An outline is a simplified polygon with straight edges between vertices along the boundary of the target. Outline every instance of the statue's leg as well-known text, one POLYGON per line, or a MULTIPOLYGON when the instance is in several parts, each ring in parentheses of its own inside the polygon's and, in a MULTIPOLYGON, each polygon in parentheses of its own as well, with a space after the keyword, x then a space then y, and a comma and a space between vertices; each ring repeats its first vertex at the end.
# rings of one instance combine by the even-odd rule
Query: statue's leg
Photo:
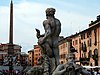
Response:
POLYGON ((54 47, 53 50, 55 59, 55 63, 57 67, 60 63, 59 60, 59 48, 58 47, 54 47))
POLYGON ((52 58, 53 57, 53 53, 51 48, 49 44, 47 43, 45 43, 46 51, 48 57, 52 58))

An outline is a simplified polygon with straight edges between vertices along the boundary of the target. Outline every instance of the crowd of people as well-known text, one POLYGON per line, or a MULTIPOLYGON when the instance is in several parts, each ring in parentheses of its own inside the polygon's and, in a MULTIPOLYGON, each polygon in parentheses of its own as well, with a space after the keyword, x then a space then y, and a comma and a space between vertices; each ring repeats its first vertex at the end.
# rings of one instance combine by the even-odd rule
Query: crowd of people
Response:
POLYGON ((13 71, 7 70, 0 70, 0 75, 10 75, 8 74, 15 75, 20 75, 20 71, 18 70, 11 70, 13 71))

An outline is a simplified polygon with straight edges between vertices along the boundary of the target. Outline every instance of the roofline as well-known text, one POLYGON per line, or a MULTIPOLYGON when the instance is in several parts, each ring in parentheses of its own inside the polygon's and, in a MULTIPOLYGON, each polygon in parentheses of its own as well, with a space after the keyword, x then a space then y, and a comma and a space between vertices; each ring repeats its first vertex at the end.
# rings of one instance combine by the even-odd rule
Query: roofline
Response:
POLYGON ((79 33, 77 33, 70 36, 71 37, 77 36, 78 35, 86 32, 86 31, 88 31, 96 27, 99 27, 100 26, 99 24, 100 24, 100 21, 98 21, 96 20, 96 23, 95 24, 93 24, 94 26, 90 27, 84 30, 79 32, 79 33), (95 24, 96 24, 96 25, 95 24))

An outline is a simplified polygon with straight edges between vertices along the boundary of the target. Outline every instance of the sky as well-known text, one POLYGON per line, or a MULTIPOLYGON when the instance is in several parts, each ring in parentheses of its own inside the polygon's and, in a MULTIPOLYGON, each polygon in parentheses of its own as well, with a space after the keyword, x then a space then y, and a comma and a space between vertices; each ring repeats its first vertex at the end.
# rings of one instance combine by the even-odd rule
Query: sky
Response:
MULTIPOLYGON (((100 0, 13 0, 14 8, 14 44, 17 44, 22 46, 22 52, 26 52, 27 54, 27 51, 33 49, 33 45, 36 45, 37 43, 36 33, 35 28, 38 28, 41 32, 41 34, 44 33, 43 22, 46 19, 45 12, 46 9, 51 7, 56 9, 55 17, 59 19, 61 23, 61 32, 60 36, 62 36, 66 37, 79 32, 80 31, 84 30, 88 28, 88 24, 93 20, 94 21, 96 20, 96 16, 100 15, 100 0)), ((10 0, 0 0, 0 43, 8 43, 9 41, 9 32, 10 8, 10 0)))

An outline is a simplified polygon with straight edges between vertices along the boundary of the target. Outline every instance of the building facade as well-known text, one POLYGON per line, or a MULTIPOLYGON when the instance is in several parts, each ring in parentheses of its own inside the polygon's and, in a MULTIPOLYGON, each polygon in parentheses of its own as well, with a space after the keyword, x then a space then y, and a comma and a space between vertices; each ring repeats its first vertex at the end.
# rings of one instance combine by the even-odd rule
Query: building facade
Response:
POLYGON ((28 52, 28 63, 30 66, 34 66, 34 49, 30 50, 28 52))
MULTIPOLYGON (((76 50, 78 51, 76 52, 75 53, 75 59, 77 62, 77 63, 81 65, 100 66, 100 16, 98 16, 97 19, 98 20, 92 21, 91 22, 89 25, 89 28, 85 29, 86 30, 80 31, 80 32, 65 38, 62 38, 59 42, 59 52, 60 60, 59 60, 61 64, 65 63, 67 62, 66 57, 66 55, 69 53, 70 47, 71 44, 75 49, 76 50)), ((38 45, 34 45, 34 65, 37 65, 38 58, 41 58, 41 51, 38 45)))
MULTIPOLYGON (((9 44, 0 44, 0 61, 2 62, 5 57, 9 55, 8 52, 9 48, 9 44)), ((13 55, 15 55, 20 52, 21 52, 21 46, 14 44, 13 45, 13 53, 14 51, 13 55)), ((2 65, 2 64, 1 63, 1 65, 2 65)))
POLYGON ((59 59, 61 65, 62 64, 63 64, 67 62, 67 61, 66 57, 69 51, 71 40, 70 41, 69 37, 68 37, 61 39, 59 42, 59 51, 60 61, 59 59))
POLYGON ((35 67, 38 63, 38 59, 42 60, 41 59, 41 51, 39 45, 34 45, 34 65, 35 67))
POLYGON ((73 35, 71 36, 72 38, 72 44, 74 47, 78 52, 79 53, 75 53, 75 56, 77 60, 80 60, 78 61, 82 63, 79 64, 83 65, 98 66, 99 65, 100 67, 100 16, 98 16, 96 21, 91 21, 90 25, 89 23, 89 28, 73 35))
POLYGON ((21 66, 27 66, 28 64, 28 54, 24 53, 26 52, 21 52, 20 55, 20 60, 21 66))

